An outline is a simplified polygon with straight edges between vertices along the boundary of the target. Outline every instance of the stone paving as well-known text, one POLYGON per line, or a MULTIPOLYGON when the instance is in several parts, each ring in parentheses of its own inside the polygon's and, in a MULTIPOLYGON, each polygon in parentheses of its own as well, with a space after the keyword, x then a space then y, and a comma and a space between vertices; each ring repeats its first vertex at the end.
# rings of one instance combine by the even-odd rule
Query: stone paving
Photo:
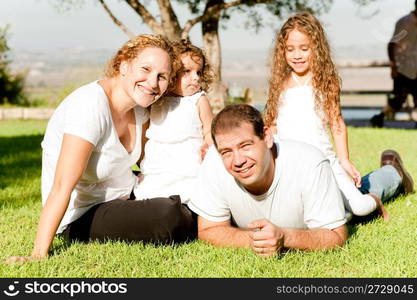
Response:
POLYGON ((52 114, 54 110, 55 109, 49 108, 0 108, 0 120, 15 119, 49 119, 52 114))

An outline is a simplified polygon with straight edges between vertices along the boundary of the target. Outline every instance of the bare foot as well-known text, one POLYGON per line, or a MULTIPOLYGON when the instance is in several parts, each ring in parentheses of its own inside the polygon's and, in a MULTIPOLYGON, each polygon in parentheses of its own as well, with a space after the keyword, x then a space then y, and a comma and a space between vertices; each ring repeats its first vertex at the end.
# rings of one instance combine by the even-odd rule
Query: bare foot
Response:
POLYGON ((374 199, 377 205, 376 210, 377 210, 379 215, 383 218, 385 222, 388 222, 390 220, 390 216, 387 210, 383 204, 381 200, 378 196, 375 195, 370 193, 369 195, 374 199))
POLYGON ((22 264, 29 261, 39 260, 41 258, 38 258, 30 256, 14 256, 7 258, 5 261, 6 264, 11 264, 18 263, 22 264))

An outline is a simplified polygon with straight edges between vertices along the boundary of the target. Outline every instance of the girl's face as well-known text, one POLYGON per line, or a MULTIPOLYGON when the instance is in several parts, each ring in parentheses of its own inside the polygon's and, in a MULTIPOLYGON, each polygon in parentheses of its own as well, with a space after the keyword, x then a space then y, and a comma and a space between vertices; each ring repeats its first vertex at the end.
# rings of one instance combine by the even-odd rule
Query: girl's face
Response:
POLYGON ((192 54, 185 53, 180 56, 183 65, 183 69, 179 75, 174 87, 173 93, 180 96, 189 96, 195 94, 201 90, 201 80, 203 64, 203 58, 196 56, 192 56, 192 54))
POLYGON ((309 37, 305 34, 301 32, 294 28, 289 34, 287 39, 285 43, 285 57, 287 63, 298 76, 302 76, 307 75, 310 71, 311 60, 312 58, 311 43, 309 37))
POLYGON ((159 48, 150 47, 142 50, 135 59, 130 62, 122 62, 120 68, 121 79, 123 88, 126 94, 138 105, 144 107, 148 107, 162 96, 168 87, 170 74, 171 74, 171 61, 167 52, 159 48))

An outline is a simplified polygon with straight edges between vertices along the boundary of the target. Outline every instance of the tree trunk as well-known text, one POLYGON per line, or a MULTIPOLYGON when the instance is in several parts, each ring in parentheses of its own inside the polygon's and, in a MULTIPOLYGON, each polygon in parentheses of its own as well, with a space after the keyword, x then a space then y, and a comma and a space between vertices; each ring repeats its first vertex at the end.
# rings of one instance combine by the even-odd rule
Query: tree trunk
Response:
MULTIPOLYGON (((218 12, 202 23, 202 30, 204 47, 209 63, 211 66, 214 76, 215 76, 209 92, 209 98, 214 112, 216 113, 224 107, 225 96, 225 90, 222 84, 221 79, 221 48, 218 29, 219 31, 220 12, 218 12)), ((205 9, 205 13, 212 6, 224 3, 224 0, 208 0, 205 9)))
POLYGON ((165 37, 172 41, 180 40, 182 31, 176 15, 172 8, 170 0, 157 0, 158 4, 161 18, 161 24, 165 37))

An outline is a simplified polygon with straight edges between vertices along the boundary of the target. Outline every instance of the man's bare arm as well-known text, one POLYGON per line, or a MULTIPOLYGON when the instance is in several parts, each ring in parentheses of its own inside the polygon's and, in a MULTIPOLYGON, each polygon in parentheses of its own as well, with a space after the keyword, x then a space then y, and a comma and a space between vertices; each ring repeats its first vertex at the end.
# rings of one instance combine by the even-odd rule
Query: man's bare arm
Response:
POLYGON ((398 72, 395 59, 395 50, 397 46, 397 44, 393 42, 389 42, 391 43, 388 43, 388 48, 387 46, 388 52, 389 62, 391 70, 391 77, 394 78, 398 76, 398 72))
POLYGON ((250 248, 257 253, 263 256, 269 256, 281 251, 281 247, 292 249, 307 250, 317 250, 334 248, 337 246, 343 246, 347 239, 348 235, 347 229, 345 225, 332 229, 315 229, 307 230, 283 228, 274 225, 266 219, 257 220, 248 225, 249 230, 245 230, 231 226, 230 220, 222 222, 215 222, 209 221, 199 216, 198 219, 198 235, 200 239, 209 243, 215 246, 229 247, 250 248))
POLYGON ((215 246, 228 247, 247 248, 251 248, 251 243, 250 232, 231 226, 230 220, 222 222, 213 222, 206 219, 198 215, 198 238, 215 246))
POLYGON ((329 249, 333 248, 337 246, 343 246, 347 240, 348 234, 347 227, 343 225, 333 229, 317 229, 305 230, 282 228, 284 232, 284 247, 288 248, 304 250, 312 250, 329 249))

